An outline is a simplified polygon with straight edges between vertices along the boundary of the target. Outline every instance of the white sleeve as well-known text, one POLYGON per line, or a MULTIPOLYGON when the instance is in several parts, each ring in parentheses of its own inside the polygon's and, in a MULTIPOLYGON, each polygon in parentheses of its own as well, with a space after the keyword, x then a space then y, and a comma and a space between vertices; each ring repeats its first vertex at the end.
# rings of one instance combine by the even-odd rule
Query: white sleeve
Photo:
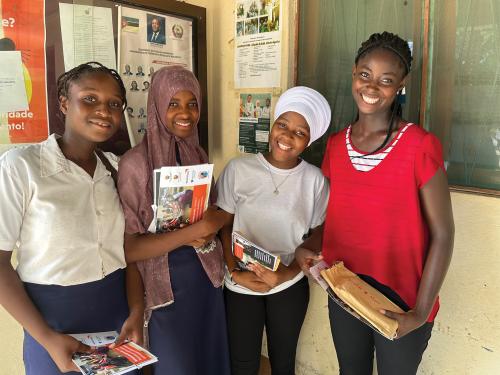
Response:
POLYGON ((0 185, 2 188, 2 192, 0 200, 0 250, 11 251, 15 248, 17 240, 19 239, 25 208, 25 192, 26 184, 23 184, 21 179, 15 169, 11 168, 8 161, 5 157, 0 160, 0 185))
POLYGON ((233 162, 229 162, 218 179, 216 184, 217 196, 217 201, 216 205, 222 209, 229 213, 234 214, 236 209, 237 198, 235 190, 235 170, 233 162))
POLYGON ((314 207, 313 218, 311 224, 311 228, 314 228, 320 225, 324 222, 327 208, 328 204, 330 187, 329 186, 329 181, 322 175, 317 179, 315 195, 315 202, 314 207))

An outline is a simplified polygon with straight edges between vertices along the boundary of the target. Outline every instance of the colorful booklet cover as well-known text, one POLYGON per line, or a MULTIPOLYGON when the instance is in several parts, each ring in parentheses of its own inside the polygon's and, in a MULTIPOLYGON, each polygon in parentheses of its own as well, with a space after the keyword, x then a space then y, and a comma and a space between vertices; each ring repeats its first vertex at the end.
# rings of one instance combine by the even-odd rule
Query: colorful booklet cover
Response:
POLYGON ((280 257, 272 254, 249 240, 241 233, 237 231, 233 231, 232 236, 232 246, 233 254, 240 260, 239 265, 242 268, 246 268, 247 263, 258 263, 270 270, 274 271, 278 268, 280 261, 280 257))
POLYGON ((111 349, 109 345, 115 341, 118 335, 115 331, 108 332, 77 334, 72 334, 76 339, 94 348, 92 352, 88 353, 75 353, 73 356, 73 361, 84 375, 113 375, 124 374, 150 364, 158 361, 157 357, 138 345, 132 342, 127 342, 111 349), (95 344, 100 345, 95 348, 95 344))
POLYGON ((153 191, 154 202, 153 207, 156 213, 155 220, 157 232, 168 232, 199 221, 202 217, 209 204, 209 197, 213 172, 213 164, 199 164, 201 165, 186 166, 164 167, 153 171, 153 191))

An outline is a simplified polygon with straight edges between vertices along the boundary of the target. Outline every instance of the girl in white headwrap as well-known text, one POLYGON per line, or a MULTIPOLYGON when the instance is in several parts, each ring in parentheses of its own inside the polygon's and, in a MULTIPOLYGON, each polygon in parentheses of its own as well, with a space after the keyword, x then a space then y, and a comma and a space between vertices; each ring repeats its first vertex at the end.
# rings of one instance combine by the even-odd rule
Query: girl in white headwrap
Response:
POLYGON ((295 87, 285 92, 277 102, 274 115, 275 120, 269 138, 270 152, 235 159, 228 163, 217 183, 218 198, 216 206, 234 216, 233 221, 221 230, 226 264, 225 296, 230 346, 232 374, 258 374, 263 330, 266 326, 269 357, 273 374, 294 374, 296 346, 309 301, 309 284, 294 259, 294 251, 308 233, 323 223, 329 194, 329 185, 319 169, 300 158, 300 154, 312 143, 325 133, 330 123, 331 113, 329 105, 325 98, 315 90, 305 87, 295 87), (280 255, 281 262, 277 270, 273 272, 257 264, 249 265, 246 270, 241 269, 231 250, 231 234, 232 230, 241 232, 251 241, 275 255, 280 255))

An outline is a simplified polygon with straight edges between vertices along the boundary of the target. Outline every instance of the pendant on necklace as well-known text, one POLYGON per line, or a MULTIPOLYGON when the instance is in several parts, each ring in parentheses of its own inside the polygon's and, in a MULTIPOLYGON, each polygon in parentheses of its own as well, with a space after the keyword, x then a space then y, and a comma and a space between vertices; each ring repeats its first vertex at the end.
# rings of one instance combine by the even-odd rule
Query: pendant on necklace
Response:
POLYGON ((276 189, 272 192, 276 195, 280 194, 279 193, 279 190, 277 189, 276 189))

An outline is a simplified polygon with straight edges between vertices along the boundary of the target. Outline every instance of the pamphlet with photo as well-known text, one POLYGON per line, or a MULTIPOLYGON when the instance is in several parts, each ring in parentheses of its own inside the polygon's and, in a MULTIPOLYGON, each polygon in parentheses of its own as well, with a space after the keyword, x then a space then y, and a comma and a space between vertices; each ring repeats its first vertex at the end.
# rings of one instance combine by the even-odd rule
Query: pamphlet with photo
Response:
POLYGON ((199 164, 201 165, 165 167, 153 171, 153 186, 154 190, 153 195, 155 201, 153 205, 156 213, 155 219, 156 225, 156 232, 169 232, 194 223, 200 220, 208 207, 213 170, 213 164, 199 164))
POLYGON ((73 360, 83 375, 114 375, 125 374, 129 372, 158 361, 158 358, 142 347, 132 342, 126 342, 116 347, 110 348, 110 344, 114 343, 119 334, 114 331, 109 332, 88 333, 80 334, 71 334, 71 336, 93 348, 92 352, 86 353, 74 353, 73 360))
POLYGON ((280 262, 280 257, 271 253, 249 240, 240 232, 234 231, 232 234, 232 247, 233 253, 239 260, 239 266, 244 269, 245 269, 248 263, 257 263, 272 271, 276 271, 280 262))

